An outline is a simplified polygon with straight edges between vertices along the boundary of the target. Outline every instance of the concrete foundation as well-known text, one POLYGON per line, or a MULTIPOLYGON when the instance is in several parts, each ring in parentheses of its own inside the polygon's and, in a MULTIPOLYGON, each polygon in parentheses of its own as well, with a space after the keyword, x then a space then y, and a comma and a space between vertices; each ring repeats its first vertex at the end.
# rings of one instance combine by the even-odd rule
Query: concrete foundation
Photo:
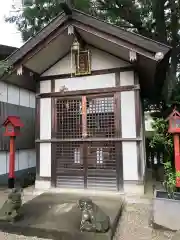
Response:
POLYGON ((35 189, 40 190, 47 190, 51 188, 51 181, 43 180, 36 180, 35 183, 35 189))
POLYGON ((0 230, 11 233, 20 234, 26 236, 34 236, 51 239, 64 240, 93 240, 111 240, 115 232, 116 226, 122 211, 123 205, 121 198, 113 199, 98 197, 91 197, 96 204, 101 207, 104 212, 110 217, 111 222, 111 226, 110 230, 106 233, 97 234, 95 233, 80 232, 79 229, 81 217, 81 213, 77 206, 77 202, 79 197, 74 195, 45 193, 24 204, 22 208, 22 211, 24 215, 23 219, 17 222, 12 224, 5 222, 0 222, 0 230))
POLYGON ((123 190, 119 191, 121 192, 111 191, 99 190, 93 189, 83 189, 59 188, 55 188, 51 187, 51 181, 45 180, 36 180, 35 185, 35 190, 44 193, 42 192, 46 191, 54 193, 78 193, 86 195, 90 194, 91 195, 107 195, 105 194, 112 195, 120 195, 125 194, 130 196, 134 195, 138 195, 140 196, 144 195, 145 191, 145 188, 143 183, 133 182, 134 181, 128 182, 127 180, 124 184, 123 190))

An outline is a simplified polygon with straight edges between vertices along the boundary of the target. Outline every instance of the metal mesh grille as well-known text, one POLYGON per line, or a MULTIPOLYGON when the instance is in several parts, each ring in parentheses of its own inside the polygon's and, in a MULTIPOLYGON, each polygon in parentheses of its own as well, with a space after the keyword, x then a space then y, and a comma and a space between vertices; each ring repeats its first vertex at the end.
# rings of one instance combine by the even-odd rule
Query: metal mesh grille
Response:
POLYGON ((56 137, 59 138, 63 139, 70 138, 81 138, 82 136, 82 134, 81 121, 82 123, 80 111, 81 107, 81 100, 76 99, 62 100, 61 99, 56 101, 57 124, 56 128, 56 137))
POLYGON ((106 97, 104 98, 98 98, 88 99, 87 104, 87 135, 88 137, 92 137, 107 138, 114 137, 115 133, 114 124, 114 98, 112 97, 106 97))
POLYGON ((87 187, 89 188, 96 189, 117 190, 116 163, 115 144, 110 142, 105 142, 107 143, 93 143, 89 144, 88 148, 87 161, 87 169, 88 167, 87 174, 87 187))
POLYGON ((81 187, 79 188, 84 188, 84 172, 82 154, 82 146, 80 143, 76 143, 72 142, 74 143, 60 143, 56 144, 56 174, 57 178, 56 183, 58 187, 67 187, 76 188, 81 187))

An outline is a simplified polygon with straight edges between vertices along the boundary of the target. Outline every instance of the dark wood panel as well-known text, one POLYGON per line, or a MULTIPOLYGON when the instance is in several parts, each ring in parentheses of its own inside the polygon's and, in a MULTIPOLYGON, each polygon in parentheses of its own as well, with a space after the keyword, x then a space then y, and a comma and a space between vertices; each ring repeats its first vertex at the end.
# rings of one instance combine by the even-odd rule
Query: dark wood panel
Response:
MULTIPOLYGON (((51 144, 51 183, 52 187, 56 187, 56 146, 55 144, 51 144)), ((55 98, 52 98, 51 101, 51 136, 52 138, 56 137, 56 109, 55 98)), ((54 92, 55 90, 55 80, 51 80, 51 92, 54 92)))
MULTIPOLYGON (((35 132, 36 138, 40 138, 40 99, 37 99, 36 97, 36 103, 35 120, 35 132)), ((36 142, 35 147, 36 145, 36 176, 39 177, 40 169, 40 143, 36 142)), ((39 93, 40 91, 40 81, 37 81, 36 84, 36 93, 39 93)))
POLYGON ((52 141, 53 149, 55 149, 56 155, 55 157, 56 161, 56 171, 51 173, 56 176, 56 185, 70 186, 75 185, 84 188, 88 188, 101 187, 109 189, 114 190, 120 189, 120 174, 122 170, 120 169, 122 158, 120 160, 119 146, 120 148, 120 95, 116 95, 113 98, 113 94, 105 96, 100 94, 93 97, 91 96, 82 96, 81 100, 73 99, 66 101, 60 99, 56 100, 56 110, 57 130, 59 141, 55 142, 52 141))
MULTIPOLYGON (((118 191, 122 190, 123 188, 123 158, 122 145, 122 141, 119 141, 115 143, 116 155, 116 163, 117 181, 117 185, 118 191)), ((122 132, 121 115, 121 93, 116 93, 114 97, 115 97, 115 121, 116 137, 121 138, 122 136, 122 132)), ((117 83, 120 84, 120 82, 117 83)), ((120 79, 120 76, 119 77, 120 79)))
MULTIPOLYGON (((1 102, 0 104, 1 114, 0 120, 2 124, 8 116, 12 115, 19 116, 21 119, 24 125, 25 126, 21 128, 21 135, 16 138, 16 149, 34 149, 35 147, 35 117, 34 119, 35 113, 35 109, 27 107, 17 105, 8 103, 1 102)), ((9 138, 4 136, 3 137, 4 130, 3 126, 0 130, 1 150, 9 151, 9 138)))

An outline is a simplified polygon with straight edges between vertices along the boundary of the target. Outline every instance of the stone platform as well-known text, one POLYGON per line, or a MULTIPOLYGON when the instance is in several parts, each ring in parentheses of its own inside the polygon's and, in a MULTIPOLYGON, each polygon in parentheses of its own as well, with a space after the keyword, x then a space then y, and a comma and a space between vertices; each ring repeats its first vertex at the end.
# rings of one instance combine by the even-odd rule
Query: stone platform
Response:
POLYGON ((80 197, 72 195, 62 194, 55 194, 45 193, 26 203, 22 206, 22 210, 24 214, 24 218, 15 223, 0 222, 0 231, 22 235, 27 236, 35 236, 49 239, 66 240, 104 240, 108 240, 112 239, 116 229, 117 223, 119 219, 123 207, 123 203, 121 199, 117 199, 97 197, 92 197, 92 199, 97 205, 101 207, 104 212, 110 217, 111 221, 111 229, 106 233, 102 233, 98 234, 94 233, 80 232, 79 229, 81 214, 77 206, 77 202, 80 197))

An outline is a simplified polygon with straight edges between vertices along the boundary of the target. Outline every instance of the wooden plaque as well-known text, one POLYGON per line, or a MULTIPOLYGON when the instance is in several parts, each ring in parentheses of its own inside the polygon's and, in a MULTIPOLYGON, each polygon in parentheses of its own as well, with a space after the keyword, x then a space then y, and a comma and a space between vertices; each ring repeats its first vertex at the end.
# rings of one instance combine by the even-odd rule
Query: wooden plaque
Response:
POLYGON ((91 73, 91 68, 90 51, 88 50, 84 50, 86 51, 81 51, 78 53, 76 53, 75 58, 76 70, 75 75, 87 75, 91 73))

